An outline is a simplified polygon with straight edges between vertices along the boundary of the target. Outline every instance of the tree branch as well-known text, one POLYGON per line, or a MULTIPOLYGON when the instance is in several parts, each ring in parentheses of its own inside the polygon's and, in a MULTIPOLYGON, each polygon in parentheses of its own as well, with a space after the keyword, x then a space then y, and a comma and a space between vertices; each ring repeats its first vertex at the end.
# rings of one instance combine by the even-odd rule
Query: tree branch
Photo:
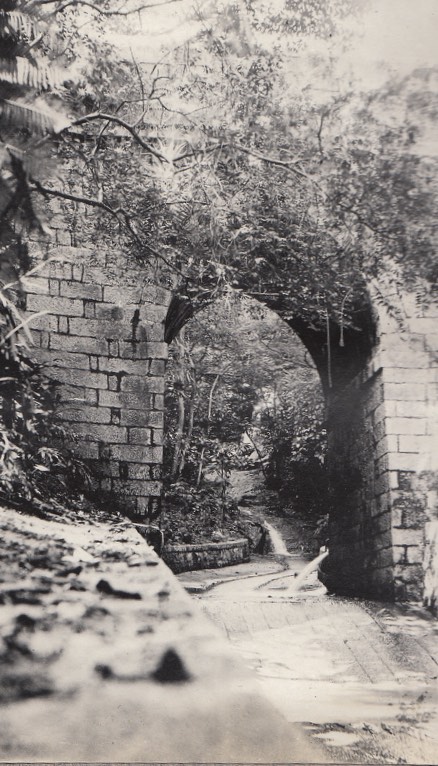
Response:
POLYGON ((136 231, 132 223, 131 217, 128 212, 121 208, 113 208, 107 204, 96 199, 74 194, 51 188, 45 186, 35 179, 32 179, 33 186, 32 190, 40 193, 44 196, 52 196, 83 204, 100 209, 109 214, 118 221, 122 216, 124 225, 136 243, 142 250, 145 248, 155 257, 159 259, 173 271, 183 278, 186 282, 191 281, 190 277, 173 264, 157 250, 147 242, 143 241, 136 231))
MULTIPOLYGON (((177 2, 181 2, 181 0, 164 0, 154 3, 145 3, 131 9, 121 10, 113 10, 101 7, 98 3, 91 2, 90 0, 66 0, 68 1, 63 3, 54 9, 54 13, 60 13, 64 11, 69 7, 85 6, 104 16, 117 16, 126 17, 133 14, 138 14, 145 10, 171 4, 177 2)), ((60 0, 40 0, 40 5, 48 5, 57 4, 60 0)))
POLYGON ((151 146, 148 142, 144 141, 134 127, 118 116, 100 112, 94 112, 77 119, 71 122, 67 129, 73 126, 79 126, 97 120, 103 120, 117 124, 129 132, 139 145, 160 161, 168 163, 169 161, 165 156, 151 146))
POLYGON ((298 169, 293 162, 288 162, 262 154, 238 143, 234 142, 229 145, 233 146, 246 154, 256 158, 267 164, 281 167, 300 177, 301 177, 307 181, 312 181, 306 173, 298 169))

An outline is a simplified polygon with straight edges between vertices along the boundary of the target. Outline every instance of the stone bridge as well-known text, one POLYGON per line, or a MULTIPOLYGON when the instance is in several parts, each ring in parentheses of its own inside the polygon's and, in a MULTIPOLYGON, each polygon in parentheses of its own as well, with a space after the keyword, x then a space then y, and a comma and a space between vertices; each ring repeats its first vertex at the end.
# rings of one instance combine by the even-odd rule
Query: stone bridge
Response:
MULTIPOLYGON (((328 587, 336 592, 399 600, 420 599, 434 607, 438 585, 437 566, 438 408, 437 397, 438 307, 419 315, 413 295, 395 296, 403 323, 394 321, 373 298, 370 286, 370 307, 358 317, 358 330, 345 330, 344 345, 339 344, 340 327, 330 326, 330 365, 328 358, 327 334, 310 329, 300 317, 290 322, 315 361, 326 394, 329 429, 329 466, 332 488, 330 511, 330 553, 326 575, 328 587)), ((72 435, 71 447, 88 461, 94 473, 96 489, 117 501, 132 518, 141 522, 160 512, 165 374, 168 346, 165 340, 169 306, 177 287, 171 274, 164 271, 159 263, 141 267, 121 251, 101 242, 80 207, 74 212, 82 227, 65 224, 71 214, 60 202, 51 201, 54 238, 49 244, 31 240, 27 246, 33 262, 41 268, 25 281, 25 307, 32 320, 35 359, 46 364, 50 375, 62 384, 59 415, 72 435)))

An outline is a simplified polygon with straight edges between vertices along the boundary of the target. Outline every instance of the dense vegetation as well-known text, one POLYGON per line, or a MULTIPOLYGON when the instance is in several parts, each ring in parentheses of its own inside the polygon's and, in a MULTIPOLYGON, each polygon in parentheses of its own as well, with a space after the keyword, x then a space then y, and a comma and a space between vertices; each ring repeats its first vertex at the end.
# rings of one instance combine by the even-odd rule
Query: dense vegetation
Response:
MULTIPOLYGON (((138 260, 157 263, 172 272, 195 312, 234 291, 250 295, 272 308, 289 323, 298 316, 313 328, 335 327, 328 344, 344 344, 344 327, 354 327, 371 285, 377 300, 389 301, 380 285, 415 289, 419 302, 429 300, 437 280, 436 235, 437 201, 436 149, 433 142, 438 102, 437 69, 423 67, 401 75, 389 71, 376 89, 366 87, 341 65, 354 49, 361 20, 372 2, 347 0, 281 0, 273 6, 252 0, 218 1, 200 7, 178 2, 173 22, 180 35, 164 49, 156 44, 170 8, 154 9, 154 3, 74 0, 4 0, 0 5, 0 179, 1 261, 3 285, 26 269, 26 229, 39 227, 44 237, 50 227, 49 200, 58 197, 94 214, 81 229, 85 239, 97 225, 103 243, 116 240, 138 260), (64 174, 62 160, 74 158, 73 169, 64 174)), ((202 362, 193 328, 176 340, 172 375, 175 413, 172 450, 167 465, 172 482, 183 478, 196 488, 211 465, 225 472, 238 457, 229 451, 250 427, 267 367, 255 365, 232 334, 222 333, 234 347, 234 373, 217 367, 216 340, 211 323, 212 343, 202 362)), ((299 411, 284 399, 274 414, 266 410, 259 422, 271 463, 265 468, 271 481, 293 494, 301 466, 321 463, 321 435, 313 420, 314 394, 299 411)), ((11 319, 7 290, 1 308, 5 328, 1 351, 4 368, 3 400, 21 397, 22 381, 29 378, 19 317, 11 319)), ((7 439, 16 425, 3 416, 7 439)))
POLYGON ((313 364, 298 338, 276 314, 236 293, 231 293, 196 315, 186 326, 171 346, 166 401, 166 445, 165 454, 166 498, 166 529, 173 539, 190 542, 219 531, 233 533, 243 526, 227 494, 232 472, 243 470, 258 470, 264 474, 267 485, 280 493, 280 509, 284 514, 297 513, 307 516, 314 525, 326 511, 327 494, 325 464, 324 406, 321 386, 313 364))

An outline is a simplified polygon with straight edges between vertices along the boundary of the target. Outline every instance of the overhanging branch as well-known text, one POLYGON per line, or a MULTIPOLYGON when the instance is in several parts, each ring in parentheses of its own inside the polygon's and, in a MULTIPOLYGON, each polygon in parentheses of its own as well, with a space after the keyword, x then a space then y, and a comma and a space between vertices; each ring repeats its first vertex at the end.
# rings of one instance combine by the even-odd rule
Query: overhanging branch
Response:
POLYGON ((177 2, 181 2, 181 0, 164 0, 154 3, 147 3, 141 4, 131 9, 116 9, 114 10, 102 7, 102 6, 89 0, 68 0, 65 2, 58 5, 59 0, 40 0, 40 5, 54 5, 58 6, 54 10, 55 13, 60 13, 71 7, 84 6, 103 16, 113 16, 126 17, 133 14, 138 14, 145 10, 151 9, 162 6, 171 4, 177 2))
POLYGON ((117 208, 113 208, 107 204, 96 199, 74 194, 45 186, 39 181, 32 179, 33 186, 31 190, 39 193, 45 196, 52 196, 87 205, 91 207, 98 208, 112 216, 119 223, 121 218, 124 225, 135 242, 142 250, 146 249, 155 257, 159 259, 168 267, 186 281, 190 281, 189 277, 173 264, 162 254, 147 242, 143 240, 133 226, 132 219, 128 212, 121 207, 117 208))
POLYGON ((99 112, 94 112, 72 121, 66 130, 74 126, 79 126, 93 121, 102 120, 116 124, 123 128, 132 135, 136 142, 153 156, 163 162, 169 163, 169 161, 164 155, 155 149, 141 137, 135 127, 116 115, 99 112))

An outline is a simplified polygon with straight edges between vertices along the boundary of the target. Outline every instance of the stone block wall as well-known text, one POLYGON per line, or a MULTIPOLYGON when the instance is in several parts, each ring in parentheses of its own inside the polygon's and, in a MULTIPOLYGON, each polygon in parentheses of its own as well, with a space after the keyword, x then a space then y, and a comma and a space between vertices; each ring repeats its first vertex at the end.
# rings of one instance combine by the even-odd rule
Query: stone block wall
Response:
POLYGON ((218 568, 249 561, 249 543, 247 539, 234 540, 217 543, 210 543, 194 545, 166 545, 163 551, 163 559, 172 571, 176 573, 200 569, 205 569, 218 568))
POLYGON ((330 524, 330 556, 326 566, 329 582, 339 591, 399 600, 422 599, 432 608, 436 607, 438 592, 438 505, 437 501, 438 477, 438 336, 432 331, 438 326, 438 309, 430 307, 420 316, 412 299, 404 295, 404 328, 382 310, 379 319, 379 340, 372 359, 365 364, 362 373, 343 390, 332 394, 329 404, 329 466, 332 488, 332 502, 330 524))
POLYGON ((98 246, 75 247, 57 242, 48 243, 44 252, 39 245, 30 243, 29 249, 38 270, 25 280, 25 306, 35 344, 32 353, 35 360, 46 365, 49 376, 61 384, 58 414, 71 437, 68 442, 73 451, 88 461, 94 475, 96 488, 118 499, 126 511, 139 518, 151 516, 160 508, 165 368, 168 347, 164 340, 164 322, 172 291, 147 267, 142 267, 118 250, 105 251, 98 246))
MULTIPOLYGON (((34 359, 47 365, 48 374, 61 385, 59 415, 66 427, 71 448, 88 461, 94 473, 96 489, 117 500, 138 521, 150 519, 160 511, 166 347, 164 323, 176 282, 159 261, 140 263, 98 229, 98 221, 84 209, 52 203, 54 237, 50 243, 29 242, 29 255, 38 269, 26 281, 25 307, 35 342, 34 359)), ((422 598, 433 607, 438 597, 438 506, 437 499, 438 477, 438 307, 420 312, 411 296, 402 297, 403 327, 379 306, 377 342, 371 358, 364 359, 361 372, 343 388, 331 391, 328 404, 329 436, 329 467, 332 489, 330 516, 330 555, 326 566, 335 591, 389 598, 422 598)))
POLYGON ((403 309, 406 330, 402 333, 393 320, 387 316, 381 319, 380 349, 379 353, 384 365, 385 428, 387 433, 388 446, 385 458, 389 482, 389 500, 391 509, 395 596, 401 600, 409 598, 422 599, 430 606, 436 605, 438 591, 437 554, 435 543, 435 530, 438 520, 437 486, 438 478, 438 306, 433 305, 420 312, 411 296, 404 296, 403 309))
POLYGON ((329 469, 331 496, 330 519, 329 523, 330 553, 327 565, 330 569, 330 584, 338 592, 368 595, 391 599, 393 595, 391 517, 388 476, 386 469, 386 437, 384 425, 384 411, 382 370, 371 365, 342 391, 332 396, 329 405, 329 469))

